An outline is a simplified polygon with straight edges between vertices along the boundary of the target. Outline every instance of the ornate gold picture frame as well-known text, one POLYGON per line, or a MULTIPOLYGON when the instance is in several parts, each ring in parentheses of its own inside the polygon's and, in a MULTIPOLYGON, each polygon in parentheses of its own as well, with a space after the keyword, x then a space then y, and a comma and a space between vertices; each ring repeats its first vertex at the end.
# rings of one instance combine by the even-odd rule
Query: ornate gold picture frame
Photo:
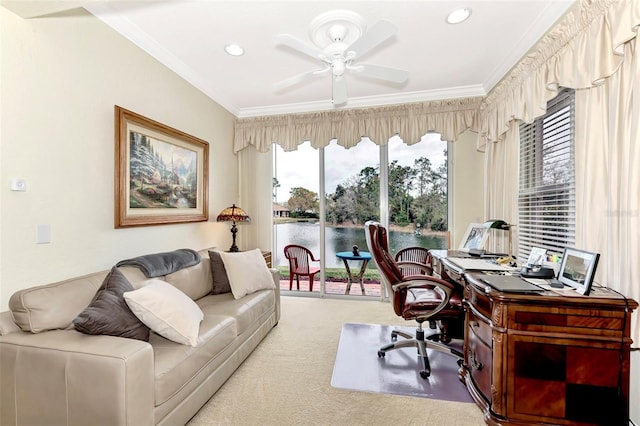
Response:
POLYGON ((205 141, 115 105, 115 228, 204 221, 208 220, 208 166, 209 144, 205 141))

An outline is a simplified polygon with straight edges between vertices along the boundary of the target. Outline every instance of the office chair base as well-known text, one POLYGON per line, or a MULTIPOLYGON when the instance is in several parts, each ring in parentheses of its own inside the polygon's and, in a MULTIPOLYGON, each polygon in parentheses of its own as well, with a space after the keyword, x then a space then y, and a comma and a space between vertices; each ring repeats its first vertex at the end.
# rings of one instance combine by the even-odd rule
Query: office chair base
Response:
POLYGON ((428 378, 431 372, 430 365, 427 353, 428 348, 454 356, 458 358, 458 364, 460 365, 464 356, 460 351, 441 343, 429 340, 430 335, 425 341, 424 332, 420 326, 416 331, 415 339, 410 334, 397 330, 393 330, 391 334, 392 343, 386 345, 378 350, 378 358, 384 358, 387 352, 392 350, 410 347, 417 348, 418 354, 422 360, 423 368, 420 372, 420 376, 424 379, 428 378), (398 342, 397 338, 398 334, 406 339, 398 342))

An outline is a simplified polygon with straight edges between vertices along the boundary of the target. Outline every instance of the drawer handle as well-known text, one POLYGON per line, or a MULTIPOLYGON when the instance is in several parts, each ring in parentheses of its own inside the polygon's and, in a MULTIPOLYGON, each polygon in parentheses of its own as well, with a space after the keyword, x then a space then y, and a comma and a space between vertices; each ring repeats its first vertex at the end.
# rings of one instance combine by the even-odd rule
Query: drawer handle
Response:
POLYGON ((478 370, 482 370, 483 366, 484 365, 480 362, 477 362, 475 352, 472 352, 471 355, 471 361, 472 367, 478 370))

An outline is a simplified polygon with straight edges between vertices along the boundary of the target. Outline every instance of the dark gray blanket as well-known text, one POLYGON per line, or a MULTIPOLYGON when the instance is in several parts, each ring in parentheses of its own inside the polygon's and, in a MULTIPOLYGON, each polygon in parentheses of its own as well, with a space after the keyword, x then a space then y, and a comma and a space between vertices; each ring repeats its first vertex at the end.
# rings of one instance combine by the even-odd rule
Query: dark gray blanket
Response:
POLYGON ((170 252, 160 253, 145 255, 120 261, 116 265, 117 267, 124 266, 132 266, 140 268, 147 278, 162 276, 169 274, 184 268, 198 264, 201 260, 200 256, 196 251, 189 249, 180 249, 170 252))

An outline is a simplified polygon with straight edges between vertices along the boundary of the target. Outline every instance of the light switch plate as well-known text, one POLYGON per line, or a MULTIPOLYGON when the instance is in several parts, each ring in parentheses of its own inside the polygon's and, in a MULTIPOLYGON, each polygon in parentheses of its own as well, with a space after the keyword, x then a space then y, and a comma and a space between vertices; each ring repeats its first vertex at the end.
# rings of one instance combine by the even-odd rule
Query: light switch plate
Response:
POLYGON ((15 179, 11 179, 11 190, 14 191, 26 191, 26 180, 21 178, 13 178, 15 179))
POLYGON ((36 244, 47 244, 51 242, 51 229, 49 224, 38 224, 36 230, 36 244))

